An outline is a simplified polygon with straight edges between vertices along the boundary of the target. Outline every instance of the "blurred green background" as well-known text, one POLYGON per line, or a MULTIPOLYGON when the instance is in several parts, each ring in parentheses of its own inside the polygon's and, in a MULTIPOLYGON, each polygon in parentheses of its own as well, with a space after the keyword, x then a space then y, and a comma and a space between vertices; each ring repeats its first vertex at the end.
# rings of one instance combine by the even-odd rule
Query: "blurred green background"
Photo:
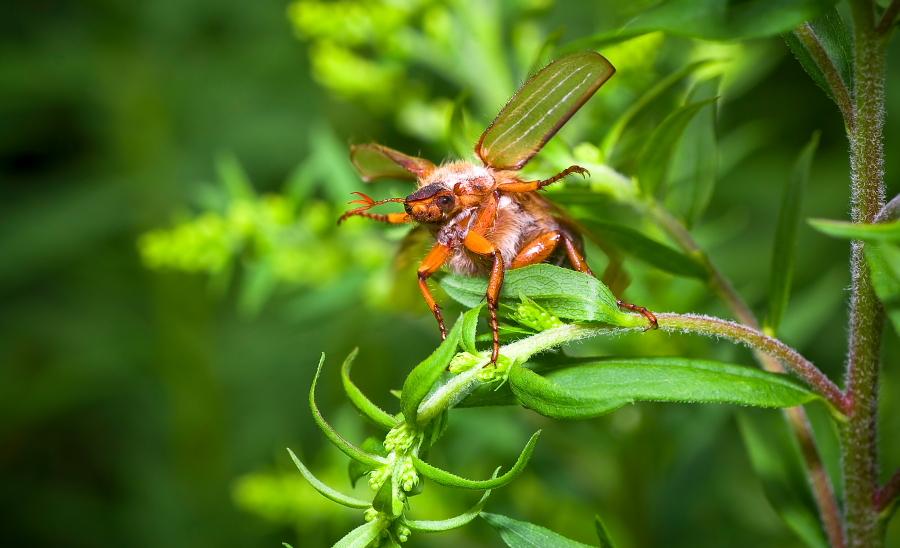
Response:
MULTIPOLYGON (((562 44, 621 25, 651 2, 555 2, 551 0, 278 2, 190 0, 145 2, 40 0, 9 7, 0 25, 0 159, 5 190, 0 215, 0 358, 0 488, 6 546, 280 546, 327 546, 361 521, 361 515, 328 502, 307 487, 285 457, 289 445, 324 479, 347 490, 346 461, 315 429, 304 399, 319 355, 328 355, 319 403, 350 440, 371 433, 341 396, 335 367, 354 346, 362 349, 354 371, 358 383, 382 406, 394 406, 390 392, 439 340, 433 320, 416 295, 414 279, 391 265, 403 231, 354 220, 338 229, 333 224, 352 190, 364 189, 347 161, 348 143, 373 140, 438 161, 469 145, 534 65, 547 60, 548 37, 562 44)), ((641 404, 592 421, 558 424, 518 408, 456 410, 437 462, 469 476, 485 476, 498 464, 510 462, 535 427, 546 429, 526 475, 492 497, 487 509, 542 524, 584 542, 594 542, 592 515, 600 514, 622 546, 801 546, 770 505, 745 453, 732 407, 641 404)), ((764 308, 777 207, 794 158, 815 129, 823 132, 804 207, 805 217, 847 218, 847 145, 837 111, 776 37, 728 45, 653 34, 601 49, 619 72, 560 136, 559 144, 600 143, 614 118, 663 77, 697 59, 719 58, 718 181, 707 210, 695 220, 693 232, 758 313, 764 308)), ((781 335, 838 381, 846 347, 847 246, 801 225, 793 297, 781 335)), ((704 286, 628 260, 629 299, 659 310, 729 315, 704 286)), ((752 364, 749 354, 723 344, 654 333, 580 345, 572 353, 696 355, 752 364)), ((900 381, 898 336, 887 329, 881 422, 884 469, 900 464, 900 381)), ((888 194, 900 188, 892 153, 900 143, 900 73, 896 43, 888 72, 888 194)), ((414 502, 414 517, 440 519, 472 504, 475 495, 430 486, 414 502)), ((412 537, 410 546, 500 546, 499 538, 482 522, 450 534, 412 537)), ((813 415, 831 471, 837 470, 835 440, 819 408, 813 415)), ((364 188, 380 196, 405 194, 402 184, 364 188)), ((887 545, 900 545, 900 525, 893 524, 887 545)), ((593 248, 590 261, 601 268, 607 260, 593 248)), ((776 412, 753 412, 761 420, 777 419, 776 412)))

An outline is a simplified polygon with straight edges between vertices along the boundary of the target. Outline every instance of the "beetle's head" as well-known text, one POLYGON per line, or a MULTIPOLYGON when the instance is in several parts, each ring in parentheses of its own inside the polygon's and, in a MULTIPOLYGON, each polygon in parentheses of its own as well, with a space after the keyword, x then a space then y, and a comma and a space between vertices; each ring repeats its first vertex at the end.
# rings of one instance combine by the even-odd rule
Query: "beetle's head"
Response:
POLYGON ((438 183, 434 183, 424 186, 406 198, 404 203, 405 211, 419 223, 436 223, 448 220, 459 211, 460 207, 459 201, 453 191, 438 183))

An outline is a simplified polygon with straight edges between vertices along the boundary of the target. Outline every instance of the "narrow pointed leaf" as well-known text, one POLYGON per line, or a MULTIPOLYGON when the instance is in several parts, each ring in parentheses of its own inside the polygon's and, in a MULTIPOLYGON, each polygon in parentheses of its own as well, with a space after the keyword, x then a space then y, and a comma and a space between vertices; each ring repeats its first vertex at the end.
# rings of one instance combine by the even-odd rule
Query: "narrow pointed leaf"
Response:
MULTIPOLYGON (((492 491, 488 489, 471 509, 455 517, 442 520, 404 520, 404 524, 414 531, 425 532, 440 532, 455 529, 465 525, 477 518, 489 497, 492 491)), ((499 468, 495 472, 494 477, 499 472, 499 468)))
POLYGON ((852 33, 837 11, 834 7, 815 19, 803 24, 805 28, 800 31, 810 33, 822 51, 830 66, 822 66, 822 60, 817 61, 819 55, 812 51, 798 35, 796 30, 784 36, 787 44, 801 65, 814 81, 831 99, 835 100, 834 93, 825 75, 825 70, 835 70, 845 88, 849 91, 853 89, 853 64, 852 33))
POLYGON ((330 487, 321 481, 312 474, 292 451, 288 449, 291 458, 302 475, 310 484, 314 489, 327 498, 337 503, 351 508, 362 509, 368 508, 371 504, 370 503, 344 494, 330 487))
POLYGON ((639 117, 653 105, 658 102, 661 97, 665 96, 688 77, 699 69, 709 65, 711 60, 700 60, 689 64, 678 70, 662 78, 636 101, 617 119, 606 133, 600 147, 604 158, 611 158, 615 150, 623 133, 633 121, 639 117))
POLYGON ((546 416, 564 419, 584 419, 605 414, 631 402, 643 401, 697 403, 721 403, 772 408, 797 406, 811 401, 818 397, 789 377, 742 366, 704 360, 665 357, 661 358, 602 359, 559 368, 541 376, 522 366, 512 368, 509 379, 511 389, 522 404, 546 416))
POLYGON ((350 377, 350 372, 354 361, 358 353, 358 348, 355 348, 345 360, 341 369, 341 374, 343 387, 347 395, 358 411, 375 423, 389 430, 395 426, 398 420, 369 400, 353 382, 350 377))
POLYGON ((612 540, 602 520, 599 515, 595 515, 595 528, 598 536, 599 544, 599 548, 615 548, 615 544, 612 540))
POLYGON ((800 450, 783 416, 777 414, 753 412, 748 410, 737 413, 738 425, 754 471, 762 485, 766 496, 773 508, 793 532, 811 548, 825 548, 827 544, 818 517, 818 512, 810 491, 800 450))
MULTIPOLYGON (((681 141, 673 157, 670 180, 665 202, 667 208, 685 221, 689 227, 697 223, 706 209, 712 197, 718 175, 719 159, 717 128, 717 105, 713 102, 700 110, 687 126, 681 141)), ((719 75, 694 84, 688 97, 689 102, 718 97, 722 77, 719 75)))
MULTIPOLYGON (((375 469, 373 466, 361 463, 351 458, 348 463, 348 476, 352 487, 355 487, 358 480, 366 475, 371 471, 375 469)), ((380 439, 373 437, 367 437, 361 445, 362 450, 368 453, 375 455, 385 456, 386 452, 380 439)))
POLYGON ((479 490, 496 488, 507 484, 520 474, 524 469, 532 455, 541 431, 536 431, 529 440, 511 469, 505 473, 487 480, 472 480, 450 473, 427 463, 417 457, 413 456, 413 461, 417 471, 427 478, 441 485, 453 487, 479 490))
POLYGON ((706 106, 714 102, 717 98, 711 98, 686 104, 667 116, 651 134, 639 156, 637 174, 642 192, 648 195, 655 195, 665 182, 673 154, 689 122, 706 106))
POLYGON ((333 545, 332 548, 367 548, 373 541, 379 537, 385 525, 378 520, 373 520, 362 525, 352 530, 333 545))
POLYGON ((885 243, 870 243, 865 246, 865 253, 869 267, 874 288, 877 296, 884 306, 888 317, 893 325, 896 333, 900 334, 900 245, 885 243))
POLYGON ((734 41, 773 36, 787 32, 804 22, 815 18, 835 4, 835 0, 745 0, 738 2, 726 0, 663 0, 644 10, 624 27, 602 32, 586 39, 580 40, 571 47, 597 47, 654 31, 663 31, 674 35, 712 40, 734 41))
POLYGON ((516 520, 503 515, 482 512, 481 517, 487 521, 498 533, 509 548, 588 548, 591 546, 570 539, 543 527, 527 522, 516 520))
POLYGON ((382 465, 385 461, 383 458, 372 455, 362 450, 349 442, 338 433, 327 423, 319 410, 315 400, 315 390, 318 379, 322 369, 325 357, 323 354, 318 365, 309 393, 309 404, 312 411, 313 417, 316 423, 331 442, 349 457, 361 463, 375 467, 382 465))
POLYGON ((810 219, 809 222, 814 228, 823 233, 837 238, 856 239, 871 242, 887 241, 892 242, 900 242, 900 220, 882 223, 870 224, 822 219, 810 219))
POLYGON ((708 275, 706 270, 700 262, 681 252, 671 247, 656 241, 631 228, 621 225, 600 220, 590 218, 581 220, 582 224, 591 232, 613 244, 625 253, 633 256, 659 269, 676 275, 701 279, 706 279, 708 275))
POLYGON ((463 349, 472 354, 477 354, 478 352, 475 344, 476 340, 476 333, 479 314, 485 303, 481 303, 465 313, 462 320, 463 323, 460 342, 463 349))
MULTIPOLYGON (((501 292, 501 302, 515 301, 521 296, 526 296, 559 318, 580 321, 602 322, 624 327, 644 326, 647 322, 642 317, 624 312, 618 308, 615 296, 602 282, 592 276, 569 269, 547 264, 538 264, 507 272, 501 292)), ((454 275, 444 276, 441 282, 443 289, 453 298, 465 306, 475 307, 483 300, 488 282, 481 278, 454 275)))
POLYGON ((783 191, 775 237, 772 260, 769 294, 769 306, 765 324, 767 328, 776 334, 789 300, 794 267, 797 239, 797 231, 799 225, 804 192, 808 181, 813 159, 819 140, 819 134, 817 131, 801 152, 794 166, 792 174, 783 191))
POLYGON ((445 371, 450 361, 457 352, 463 324, 462 320, 458 319, 451 330, 447 337, 431 355, 415 367, 407 377, 401 392, 401 407, 405 420, 411 425, 415 426, 417 421, 417 414, 419 405, 445 371))

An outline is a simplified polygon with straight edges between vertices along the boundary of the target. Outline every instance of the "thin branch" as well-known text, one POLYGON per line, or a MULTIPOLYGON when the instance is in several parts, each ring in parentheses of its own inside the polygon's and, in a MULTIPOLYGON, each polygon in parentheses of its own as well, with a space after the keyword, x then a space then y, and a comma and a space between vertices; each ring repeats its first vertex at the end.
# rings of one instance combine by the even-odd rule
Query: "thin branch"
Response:
MULTIPOLYGON (((829 476, 821 458, 805 409, 799 407, 784 410, 785 416, 799 443, 815 501, 830 544, 834 548, 842 548, 846 545, 841 511, 829 476)), ((701 259, 709 274, 709 284, 739 321, 753 328, 759 328, 759 324, 754 314, 728 280, 705 254, 682 223, 662 208, 655 204, 649 208, 649 213, 683 250, 701 259)), ((765 370, 775 372, 784 372, 783 365, 770 356, 754 350, 755 357, 765 370)))
POLYGON ((840 389, 811 362, 798 352, 781 341, 767 335, 759 330, 739 323, 708 316, 689 314, 660 313, 656 314, 660 329, 673 332, 695 333, 713 337, 723 337, 774 357, 781 361, 789 370, 802 379, 816 392, 827 400, 840 412, 846 413, 847 403, 840 389))
POLYGON ((841 112, 848 128, 854 127, 855 121, 855 107, 849 90, 841 75, 815 31, 809 23, 805 23, 794 29, 793 33, 806 48, 815 63, 821 70, 832 93, 833 97, 841 112))
POLYGON ((876 27, 876 31, 881 34, 884 34, 890 31, 896 21, 898 14, 900 14, 900 0, 893 0, 883 13, 881 18, 876 27))
POLYGON ((881 512, 888 508, 900 495, 900 470, 897 470, 885 484, 876 490, 873 503, 877 511, 881 512))

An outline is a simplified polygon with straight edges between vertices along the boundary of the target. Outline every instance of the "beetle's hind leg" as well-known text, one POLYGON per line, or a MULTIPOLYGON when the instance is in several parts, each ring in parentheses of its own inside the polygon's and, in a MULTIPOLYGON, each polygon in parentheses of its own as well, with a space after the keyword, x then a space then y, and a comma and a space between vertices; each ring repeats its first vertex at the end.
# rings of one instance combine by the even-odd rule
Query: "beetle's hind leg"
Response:
MULTIPOLYGON (((579 271, 593 276, 593 273, 587 263, 583 255, 577 247, 569 234, 562 233, 562 239, 566 252, 566 254, 573 268, 579 271)), ((658 321, 655 315, 647 308, 617 299, 617 305, 621 308, 640 313, 648 320, 649 324, 647 330, 658 328, 658 321)))

